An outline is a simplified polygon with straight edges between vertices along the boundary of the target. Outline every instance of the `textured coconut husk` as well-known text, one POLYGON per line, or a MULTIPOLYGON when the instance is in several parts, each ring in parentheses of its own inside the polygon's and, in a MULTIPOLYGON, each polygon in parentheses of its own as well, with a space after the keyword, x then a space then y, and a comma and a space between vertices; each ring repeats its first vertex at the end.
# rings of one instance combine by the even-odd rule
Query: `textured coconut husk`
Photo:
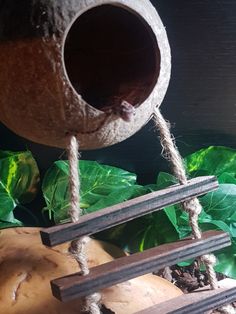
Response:
POLYGON ((78 0, 72 1, 56 0, 52 1, 36 0, 29 0, 19 3, 13 0, 1 1, 0 20, 0 121, 16 133, 30 140, 47 145, 62 147, 66 147, 66 136, 69 132, 77 135, 81 149, 90 149, 112 145, 129 137, 145 125, 152 115, 154 107, 160 105, 166 92, 170 75, 170 51, 165 29, 156 11, 148 0, 137 1, 129 0, 78 0), (136 113, 129 122, 123 120, 117 114, 120 104, 125 100, 134 106, 136 113))

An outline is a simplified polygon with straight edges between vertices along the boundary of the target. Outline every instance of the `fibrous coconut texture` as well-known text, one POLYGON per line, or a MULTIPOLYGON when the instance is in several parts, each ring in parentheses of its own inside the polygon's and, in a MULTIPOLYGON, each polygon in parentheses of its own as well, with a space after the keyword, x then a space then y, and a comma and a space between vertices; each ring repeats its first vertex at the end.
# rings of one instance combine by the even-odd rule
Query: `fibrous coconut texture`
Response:
POLYGON ((137 1, 129 0, 75 0, 71 1, 59 0, 50 1, 42 0, 27 0, 22 3, 14 0, 1 1, 0 20, 0 121, 16 133, 30 140, 47 145, 62 147, 66 147, 66 137, 69 132, 77 135, 81 149, 90 149, 108 146, 128 138, 145 125, 152 115, 154 107, 160 105, 165 95, 170 77, 170 51, 165 29, 155 9, 148 0, 137 1), (135 114, 128 123, 119 114, 119 108, 123 100, 135 107, 135 114))

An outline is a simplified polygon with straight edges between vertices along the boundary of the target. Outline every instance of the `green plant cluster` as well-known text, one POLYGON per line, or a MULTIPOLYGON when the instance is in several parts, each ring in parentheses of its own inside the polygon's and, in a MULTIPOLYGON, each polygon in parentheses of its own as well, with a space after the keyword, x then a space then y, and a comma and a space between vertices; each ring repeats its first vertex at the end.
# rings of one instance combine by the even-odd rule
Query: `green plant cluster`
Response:
MULTIPOLYGON (((208 193, 200 198, 203 210, 199 217, 199 223, 202 230, 222 230, 230 234, 232 242, 231 247, 221 250, 217 254, 218 262, 216 270, 236 279, 236 171, 236 150, 224 147, 210 147, 201 150, 185 158, 185 162, 190 178, 205 175, 217 175, 220 184, 218 190, 208 193)), ((169 173, 159 173, 154 184, 143 186, 138 184, 136 175, 122 169, 99 164, 93 161, 82 161, 79 164, 81 184, 81 193, 80 204, 84 214, 95 211, 150 192, 155 190, 159 190, 176 183, 176 179, 169 173)), ((131 252, 135 252, 186 237, 191 233, 188 221, 188 215, 182 211, 179 205, 174 205, 124 224, 98 234, 97 237, 110 241, 119 245, 131 252)), ((30 152, 20 153, 0 152, 0 228, 23 224, 14 218, 14 209, 17 205, 29 202, 35 196, 39 179, 39 174, 37 166, 30 152)), ((69 207, 69 199, 68 182, 69 170, 67 161, 56 161, 47 172, 42 183, 42 189, 46 204, 42 212, 48 212, 50 218, 56 223, 62 223, 68 220, 67 212, 69 207)))
POLYGON ((37 193, 39 188, 39 182, 40 180, 38 167, 30 151, 22 152, 18 152, 14 153, 9 151, 0 151, 0 228, 4 228, 16 226, 21 226, 24 224, 22 222, 15 218, 14 211, 19 205, 23 211, 28 211, 23 205, 29 203, 33 200, 37 193))

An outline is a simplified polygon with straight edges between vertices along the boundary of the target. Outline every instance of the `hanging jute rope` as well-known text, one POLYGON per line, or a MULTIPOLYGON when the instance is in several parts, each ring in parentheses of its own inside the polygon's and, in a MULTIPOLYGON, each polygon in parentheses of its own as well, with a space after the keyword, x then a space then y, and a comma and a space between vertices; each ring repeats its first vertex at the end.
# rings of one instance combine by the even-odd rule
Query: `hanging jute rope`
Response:
MULTIPOLYGON (((79 147, 77 139, 73 134, 68 137, 68 145, 67 149, 69 164, 70 174, 69 172, 70 195, 70 208, 68 212, 72 222, 77 222, 81 214, 80 203, 80 196, 79 198, 80 186, 79 173, 78 169, 79 155, 78 151, 79 147)), ((86 275, 89 274, 89 269, 87 261, 87 257, 85 251, 85 247, 89 240, 89 237, 82 237, 71 242, 70 246, 69 251, 74 257, 80 266, 82 275, 86 275)), ((84 310, 91 314, 100 314, 100 299, 101 297, 99 293, 93 293, 85 298, 85 303, 84 310)))
MULTIPOLYGON (((160 141, 163 149, 162 153, 165 158, 169 161, 175 176, 182 185, 187 184, 187 176, 183 160, 175 144, 175 142, 170 130, 170 126, 168 122, 164 119, 158 107, 154 112, 154 121, 159 131, 160 137, 160 141)), ((198 224, 198 217, 201 212, 202 208, 201 204, 197 198, 193 198, 182 203, 182 207, 189 215, 189 221, 192 231, 193 236, 196 240, 201 238, 201 231, 198 224)), ((208 255, 203 255, 200 259, 205 266, 211 288, 214 290, 218 288, 218 283, 215 271, 214 270, 214 266, 216 262, 216 257, 212 254, 206 254, 208 255)), ((235 311, 232 306, 225 306, 220 309, 223 313, 228 314, 235 314, 235 311)))

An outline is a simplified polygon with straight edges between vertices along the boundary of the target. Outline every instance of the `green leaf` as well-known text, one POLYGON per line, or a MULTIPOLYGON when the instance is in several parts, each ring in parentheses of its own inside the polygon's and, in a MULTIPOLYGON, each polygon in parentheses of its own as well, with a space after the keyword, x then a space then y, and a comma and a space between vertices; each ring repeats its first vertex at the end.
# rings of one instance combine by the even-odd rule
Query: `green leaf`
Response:
POLYGON ((100 209, 117 204, 130 199, 146 194, 147 190, 145 187, 138 185, 135 185, 123 188, 118 189, 103 197, 94 204, 84 211, 87 213, 99 210, 100 209))
POLYGON ((158 190, 166 188, 171 185, 177 184, 178 182, 176 178, 172 175, 168 173, 162 172, 161 171, 158 175, 156 185, 157 183, 157 186, 158 190))
POLYGON ((135 220, 128 223, 124 232, 125 238, 124 236, 125 243, 125 247, 129 252, 133 252, 142 251, 149 248, 154 247, 158 245, 175 241, 179 239, 178 234, 174 227, 170 222, 164 211, 159 211, 153 213, 149 215, 135 220))
POLYGON ((11 212, 1 220, 0 221, 0 229, 8 228, 13 227, 23 226, 22 222, 18 221, 20 220, 15 219, 13 212, 11 212))
POLYGON ((230 173, 235 175, 236 163, 236 150, 230 148, 219 146, 210 146, 210 147, 202 149, 190 155, 185 158, 187 168, 191 176, 198 176, 200 172, 202 175, 205 171, 205 174, 219 176, 224 173, 230 173))
POLYGON ((213 230, 220 230, 230 234, 231 233, 230 230, 229 226, 225 223, 223 221, 210 219, 199 219, 199 222, 200 228, 202 231, 213 230))
MULTIPOLYGON (((202 175, 216 175, 220 184, 219 189, 208 194, 200 198, 203 207, 203 211, 199 217, 199 223, 202 231, 211 230, 221 230, 230 234, 233 244, 228 248, 215 252, 219 262, 216 267, 217 271, 221 272, 230 277, 236 278, 236 246, 235 242, 236 236, 236 213, 235 209, 236 203, 236 150, 224 147, 209 147, 209 148, 198 151, 186 158, 186 165, 189 172, 192 177, 202 175)), ((183 230, 186 226, 184 226, 187 220, 178 220, 179 230, 183 230)))
MULTIPOLYGON (((92 161, 86 161, 80 160, 79 165, 81 186, 80 191, 80 205, 84 212, 85 213, 97 210, 101 208, 115 204, 127 199, 135 193, 135 188, 138 192, 139 187, 134 187, 136 180, 136 175, 122 169, 114 167, 102 165, 92 161)), ((46 174, 44 178, 42 188, 44 197, 47 205, 47 209, 50 213, 54 213, 54 219, 56 223, 61 222, 68 218, 69 200, 69 190, 68 186, 69 166, 67 161, 56 161, 46 174)))
POLYGON ((224 183, 235 184, 236 184, 236 180, 235 175, 234 173, 222 173, 222 174, 218 176, 218 182, 222 184, 224 183))
POLYGON ((23 225, 20 221, 16 220, 11 221, 13 222, 8 222, 0 221, 0 229, 3 229, 17 227, 22 227, 23 225))
MULTIPOLYGON (((162 211, 155 212, 122 225, 122 227, 114 227, 111 232, 107 231, 99 234, 100 238, 108 240, 130 252, 144 251, 142 250, 153 247, 164 243, 173 241, 179 238, 178 233, 175 228, 176 226, 176 215, 174 206, 170 206, 162 211)), ((161 172, 158 177, 156 185, 149 185, 142 187, 134 185, 133 188, 136 193, 131 195, 127 190, 129 198, 131 198, 164 188, 172 184, 176 184, 176 179, 167 173, 161 172)))
POLYGON ((46 173, 43 180, 42 185, 42 189, 43 195, 45 199, 47 207, 43 209, 43 211, 48 210, 49 212, 49 218, 52 219, 52 215, 53 213, 62 215, 57 218, 59 219, 65 219, 67 216, 64 214, 68 212, 69 204, 69 179, 68 181, 69 174, 69 170, 68 163, 64 161, 56 161, 53 165, 46 173))
POLYGON ((234 214, 235 214, 236 202, 236 185, 234 184, 220 184, 218 189, 215 191, 211 192, 207 194, 201 198, 201 203, 206 213, 212 217, 212 219, 225 221, 229 218, 234 214))
MULTIPOLYGON (((11 214, 17 204, 30 202, 35 196, 37 192, 39 179, 39 171, 36 163, 32 155, 29 151, 23 152, 18 152, 0 151, 0 220, 4 220, 7 215, 9 218, 11 214)), ((7 221, 15 223, 13 214, 12 219, 7 221)))
POLYGON ((233 222, 229 222, 230 233, 233 238, 236 238, 236 220, 235 218, 233 222))
POLYGON ((0 219, 4 219, 4 217, 13 211, 16 205, 13 198, 11 197, 10 193, 6 188, 0 180, 0 219))
MULTIPOLYGON (((199 224, 202 231, 209 230, 221 230, 230 233, 233 242, 232 247, 216 252, 219 262, 216 269, 231 277, 236 278, 236 246, 235 242, 236 236, 236 188, 236 151, 225 147, 210 147, 207 149, 203 149, 191 155, 186 158, 186 167, 192 177, 202 175, 217 175, 220 183, 219 189, 203 196, 200 200, 203 206, 203 209, 199 217, 199 224)), ((81 188, 81 207, 85 213, 91 212, 149 192, 162 189, 177 183, 176 179, 173 175, 163 172, 159 173, 156 184, 143 187, 136 184, 136 176, 123 170, 112 167, 100 165, 94 162, 89 162, 81 161, 80 166, 81 188)), ((126 223, 103 232, 97 235, 99 237, 124 247, 131 252, 141 251, 145 249, 165 243, 176 241, 177 239, 187 237, 191 232, 188 214, 182 210, 180 205, 165 207, 163 211, 159 211, 126 223)), ((68 175, 69 175, 68 163, 60 161, 55 163, 52 168, 48 171, 43 183, 43 190, 47 205, 47 210, 54 213, 54 218, 56 222, 60 222, 67 218, 67 213, 69 206, 68 175)))
POLYGON ((103 240, 107 240, 121 247, 127 251, 132 253, 141 251, 164 243, 176 241, 179 237, 175 229, 168 219, 166 215, 163 211, 159 211, 131 221, 124 224, 120 226, 115 227, 110 231, 103 232, 98 234, 98 238, 103 240))
POLYGON ((215 270, 226 275, 227 276, 236 279, 236 244, 234 240, 231 246, 221 250, 216 254, 218 261, 217 265, 215 266, 215 270))
POLYGON ((38 189, 39 177, 39 171, 36 163, 30 151, 22 152, 8 152, 0 151, 0 180, 2 184, 6 190, 12 197, 16 202, 24 204, 29 202, 33 200, 36 194, 38 189))
POLYGON ((167 207, 163 209, 163 210, 171 223, 172 223, 173 227, 175 228, 178 233, 179 231, 179 230, 177 222, 177 209, 175 205, 174 205, 167 207))

